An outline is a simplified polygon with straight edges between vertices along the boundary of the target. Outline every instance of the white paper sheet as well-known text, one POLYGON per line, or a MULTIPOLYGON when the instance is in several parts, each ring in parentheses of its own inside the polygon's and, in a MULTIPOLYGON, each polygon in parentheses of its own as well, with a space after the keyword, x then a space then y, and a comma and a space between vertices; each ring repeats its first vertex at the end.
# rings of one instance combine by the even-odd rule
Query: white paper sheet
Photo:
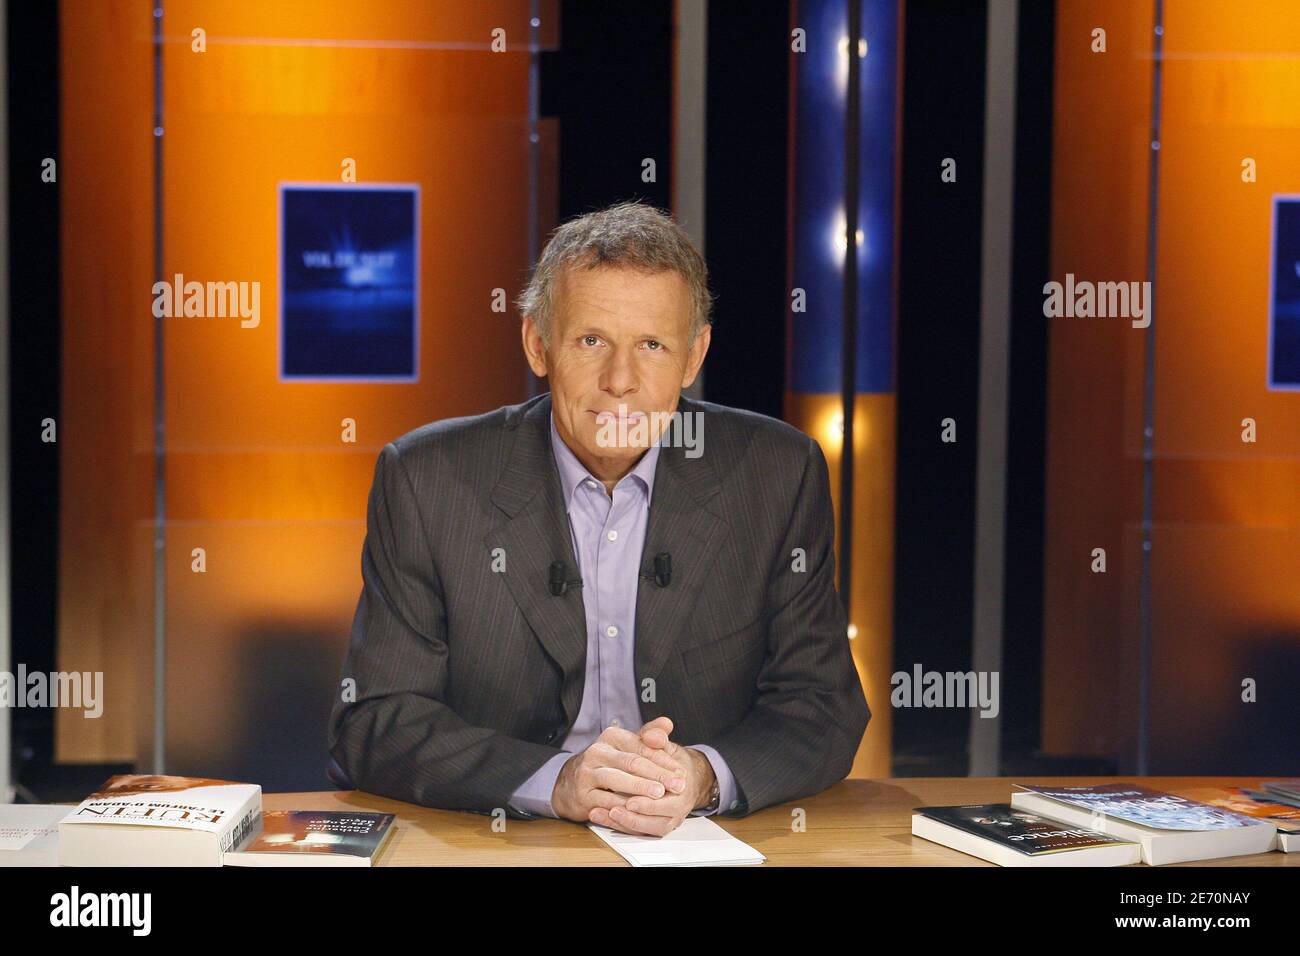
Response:
POLYGON ((664 837, 630 835, 605 827, 589 824, 589 828, 601 839, 622 856, 634 867, 653 866, 751 865, 762 863, 766 858, 756 850, 727 833, 724 829, 707 817, 689 817, 679 827, 664 837))

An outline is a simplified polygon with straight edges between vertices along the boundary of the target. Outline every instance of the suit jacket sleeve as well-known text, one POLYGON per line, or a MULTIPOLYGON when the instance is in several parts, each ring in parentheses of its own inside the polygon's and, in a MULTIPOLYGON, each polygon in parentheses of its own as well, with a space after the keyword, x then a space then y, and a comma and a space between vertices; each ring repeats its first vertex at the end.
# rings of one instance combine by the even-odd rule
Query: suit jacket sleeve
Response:
POLYGON ((745 800, 734 812, 741 814, 822 791, 847 776, 870 715, 847 637, 847 619, 835 587, 834 520, 826 461, 819 445, 809 437, 808 455, 793 512, 768 582, 767 606, 769 618, 767 653, 757 678, 757 700, 742 722, 704 742, 715 748, 726 759, 745 800), (798 548, 806 552, 807 570, 794 570, 792 552, 798 548))
POLYGON ((358 789, 427 806, 488 812, 500 808, 512 817, 520 815, 507 804, 514 789, 560 751, 465 722, 446 703, 448 639, 442 587, 417 498, 396 447, 389 443, 378 458, 368 504, 367 530, 362 557, 363 587, 354 620, 344 667, 340 698, 334 704, 329 725, 330 752, 358 789))

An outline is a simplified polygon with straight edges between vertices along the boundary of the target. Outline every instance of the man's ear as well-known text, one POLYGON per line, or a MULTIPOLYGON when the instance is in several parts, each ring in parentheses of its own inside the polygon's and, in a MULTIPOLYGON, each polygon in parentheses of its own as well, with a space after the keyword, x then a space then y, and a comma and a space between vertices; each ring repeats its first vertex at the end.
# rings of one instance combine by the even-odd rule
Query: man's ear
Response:
POLYGON ((547 376, 546 351, 532 315, 524 315, 521 327, 521 339, 527 362, 535 375, 540 378, 547 376))
POLYGON ((688 352, 688 359, 681 386, 683 389, 689 387, 697 377, 706 355, 711 341, 711 324, 706 323, 697 335, 688 352))

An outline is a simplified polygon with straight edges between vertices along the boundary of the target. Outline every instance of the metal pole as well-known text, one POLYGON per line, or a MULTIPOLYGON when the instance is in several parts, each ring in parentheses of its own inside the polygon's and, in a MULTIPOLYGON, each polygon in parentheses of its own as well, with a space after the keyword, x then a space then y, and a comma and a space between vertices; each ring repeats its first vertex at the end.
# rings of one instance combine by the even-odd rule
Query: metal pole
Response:
MULTIPOLYGON (((1004 618, 1006 449, 1007 445, 1015 136, 1018 0, 989 0, 987 26, 980 314, 980 357, 973 606, 972 666, 976 673, 1001 673, 1004 618)), ((1000 764, 1000 716, 982 717, 980 709, 971 709, 969 775, 997 776, 1000 764)))
POLYGON ((1136 773, 1143 776, 1149 773, 1150 721, 1151 617, 1151 569, 1154 468, 1154 405, 1157 226, 1157 212, 1161 111, 1163 18, 1163 0, 1156 0, 1154 18, 1152 92, 1148 189, 1147 275, 1151 291, 1148 301, 1149 326, 1146 330, 1143 381, 1143 423, 1141 552, 1140 559, 1137 738, 1136 773))
POLYGON ((862 39, 861 0, 848 0, 848 61, 845 138, 845 195, 846 251, 843 276, 842 362, 841 395, 843 427, 840 468, 839 563, 839 595, 851 621, 852 543, 854 468, 854 424, 856 401, 858 318, 858 210, 860 198, 860 49, 862 39))
MULTIPOLYGON (((155 317, 154 341, 154 640, 152 773, 165 774, 166 695, 165 691, 166 665, 166 565, 165 450, 165 362, 164 319, 155 317)), ((155 0, 153 36, 154 106, 153 155, 154 181, 154 271, 156 281, 164 281, 163 228, 163 67, 162 0, 155 0)))

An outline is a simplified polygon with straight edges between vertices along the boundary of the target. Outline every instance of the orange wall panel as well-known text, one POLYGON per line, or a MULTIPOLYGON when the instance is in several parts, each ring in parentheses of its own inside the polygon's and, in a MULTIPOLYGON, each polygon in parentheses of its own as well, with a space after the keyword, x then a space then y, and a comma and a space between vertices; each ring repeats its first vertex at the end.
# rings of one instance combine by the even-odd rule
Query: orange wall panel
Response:
MULTIPOLYGON (((1286 1, 1251 4, 1249 15, 1210 0, 1178 0, 1164 5, 1155 277, 1151 633, 1151 772, 1229 772, 1241 755, 1289 752, 1263 711, 1241 702, 1241 679, 1271 680, 1271 694, 1290 694, 1300 639, 1300 437, 1300 394, 1266 389, 1271 202, 1274 193, 1300 193, 1300 172, 1293 160, 1300 146, 1300 66, 1284 39, 1300 35, 1300 7, 1286 1), (1259 441, 1241 442, 1242 418, 1258 421, 1259 441), (1257 161, 1258 181, 1242 181, 1242 159, 1257 161)), ((1043 714, 1043 743, 1048 751, 1115 755, 1131 766, 1136 746, 1142 361, 1153 337, 1116 319, 1053 319, 1050 333, 1043 714), (1107 575, 1089 573, 1088 552, 1106 546, 1110 561, 1107 575)), ((1053 187, 1053 278, 1145 280, 1153 24, 1153 4, 1066 2, 1058 5, 1053 187), (1090 31, 1098 25, 1108 30, 1108 53, 1089 51, 1090 31)))
POLYGON ((170 542, 180 560, 169 579, 168 752, 177 769, 228 773, 248 764, 248 753, 279 747, 295 760, 314 752, 324 768, 324 727, 358 590, 365 498, 377 451, 385 442, 429 420, 483 411, 524 398, 525 370, 514 312, 492 312, 493 289, 515 295, 527 271, 527 55, 523 49, 496 55, 486 48, 493 25, 524 39, 527 2, 476 5, 372 4, 360 15, 353 4, 329 4, 292 12, 252 2, 222 5, 170 4, 169 22, 204 24, 211 38, 206 54, 172 43, 165 53, 166 274, 262 282, 263 322, 254 330, 212 319, 172 322, 167 347, 169 444, 168 485, 174 489, 170 542), (359 183, 414 183, 419 186, 419 382, 381 384, 280 382, 278 378, 278 183, 339 181, 344 158, 355 159, 359 183), (273 715, 286 707, 304 718, 270 738, 249 713, 273 715), (209 573, 188 574, 186 556, 195 545, 208 548, 209 573), (357 422, 356 445, 341 441, 343 419, 357 422), (303 38, 338 38, 338 45, 295 45, 303 38))
POLYGON ((1300 37, 1300 5, 1276 0, 1251 4, 1249 16, 1209 0, 1181 0, 1167 5, 1157 266, 1160 329, 1156 337, 1155 473, 1152 611, 1152 772, 1292 772, 1294 712, 1282 727, 1276 708, 1294 700, 1300 666, 1300 393, 1266 389, 1272 195, 1300 192, 1300 112, 1300 62, 1294 56, 1294 38, 1300 37), (1242 702, 1244 678, 1258 681, 1259 705, 1242 702), (1242 418, 1257 420, 1258 441, 1242 443, 1242 418), (1242 181, 1242 159, 1256 160, 1257 181, 1242 181))
MULTIPOLYGON (((324 752, 324 724, 357 594, 366 500, 377 453, 384 443, 429 420, 483 411, 524 398, 526 375, 514 310, 492 311, 494 289, 512 299, 527 277, 528 1, 508 0, 470 4, 179 2, 166 4, 162 61, 163 277, 260 284, 260 323, 243 329, 238 318, 164 319, 168 769, 218 775, 268 744, 249 712, 308 728, 301 744, 324 752), (278 184, 340 183, 343 159, 355 159, 359 184, 391 182, 419 185, 419 380, 413 383, 283 383, 278 376, 278 184), (494 27, 506 30, 507 52, 488 50, 494 27), (207 571, 191 571, 192 549, 205 548, 207 571), (342 440, 343 418, 356 421, 356 442, 342 440), (192 48, 196 28, 205 30, 205 51, 192 48)), ((65 405, 69 437, 109 429, 94 445, 65 443, 62 655, 101 661, 112 655, 110 709, 94 737, 62 718, 60 759, 148 759, 152 620, 116 606, 152 606, 152 485, 153 83, 152 4, 124 2, 64 4, 65 198, 65 405), (145 671, 130 688, 122 680, 128 665, 145 671), (107 462, 114 486, 101 482, 107 462)))

